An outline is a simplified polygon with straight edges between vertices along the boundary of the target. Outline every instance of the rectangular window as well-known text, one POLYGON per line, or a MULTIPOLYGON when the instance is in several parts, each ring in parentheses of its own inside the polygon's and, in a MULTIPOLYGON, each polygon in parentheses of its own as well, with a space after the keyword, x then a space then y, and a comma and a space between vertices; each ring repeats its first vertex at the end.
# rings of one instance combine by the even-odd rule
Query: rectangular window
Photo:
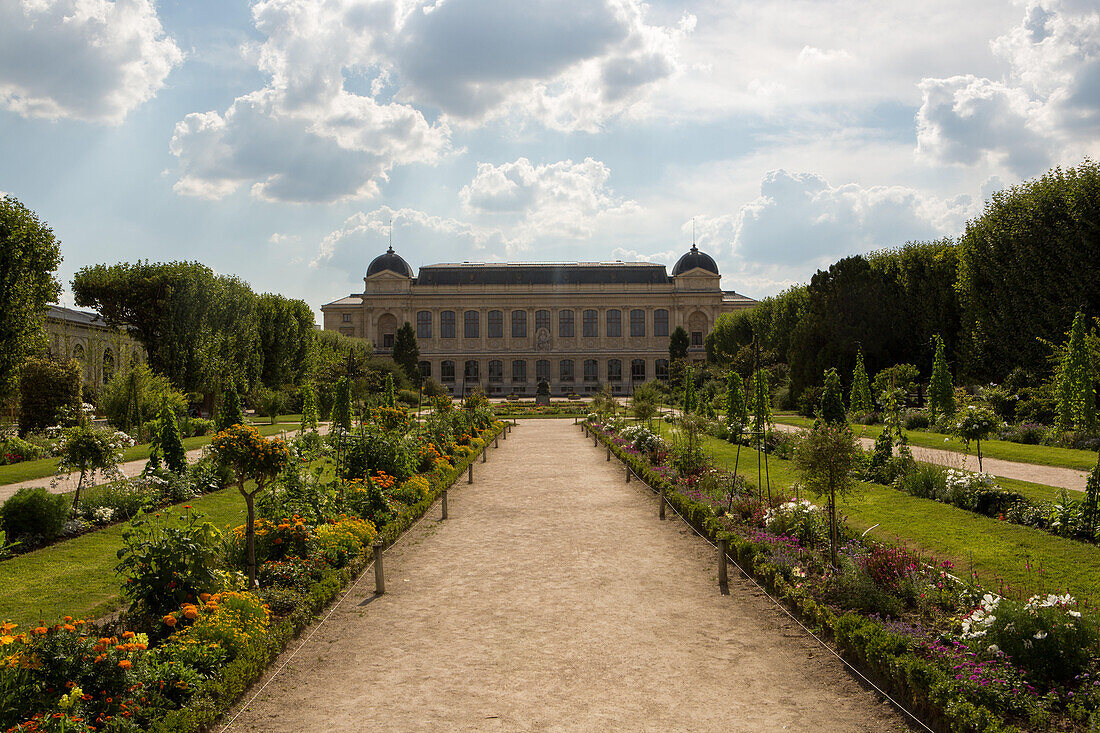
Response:
POLYGON ((703 331, 691 331, 691 347, 702 347, 704 344, 703 331))
POLYGON ((594 359, 588 359, 584 361, 583 368, 583 378, 585 382, 593 383, 598 381, 598 362, 594 359))
POLYGON ((551 369, 549 360, 538 360, 536 363, 536 381, 550 381, 550 371, 551 369))
POLYGON ((455 361, 446 360, 441 362, 440 380, 444 383, 453 383, 455 380, 455 361))
POLYGON ((419 311, 416 318, 417 322, 417 339, 430 339, 432 336, 432 314, 428 311, 419 311))
POLYGON ((493 383, 499 383, 503 382, 503 362, 499 360, 491 360, 489 363, 488 382, 493 383))
POLYGON ((352 317, 350 313, 346 313, 342 314, 342 322, 346 323, 350 323, 352 319, 352 317))
POLYGON ((527 338, 527 312, 522 310, 514 310, 512 313, 511 330, 512 338, 527 338))
POLYGON ((527 380, 527 362, 524 360, 514 360, 512 363, 512 382, 521 383, 525 383, 527 380))
POLYGON ((440 316, 441 338, 448 339, 453 339, 456 335, 456 315, 454 311, 445 310, 441 312, 440 316))
POLYGON ((559 313, 559 338, 574 338, 574 312, 571 310, 561 310, 559 313))
POLYGON ((593 309, 587 309, 583 311, 582 335, 587 338, 594 338, 598 337, 598 312, 593 309))
POLYGON ((550 330, 551 315, 549 310, 537 310, 535 317, 535 327, 536 331, 543 329, 550 330))
POLYGON ((565 382, 574 382, 574 364, 573 360, 560 360, 559 367, 560 381, 565 382))
POLYGON ((386 349, 392 349, 394 345, 395 337, 395 333, 384 333, 383 336, 383 342, 382 346, 386 349))
POLYGON ((608 337, 622 337, 622 331, 621 311, 617 309, 607 310, 606 316, 607 320, 606 328, 608 337))
POLYGON ((487 319, 488 337, 498 339, 503 338, 503 311, 497 310, 493 310, 488 312, 487 319))
POLYGON ((669 311, 665 309, 658 309, 654 311, 654 336, 661 337, 669 337, 669 311))
POLYGON ((464 338, 479 338, 479 312, 474 310, 467 310, 464 314, 464 338))
POLYGON ((618 382, 622 380, 622 362, 618 359, 612 359, 608 361, 608 380, 612 382, 618 382))
POLYGON ((464 367, 464 377, 465 381, 477 381, 479 378, 479 362, 476 360, 466 360, 464 367))
POLYGON ((645 337, 645 312, 641 309, 632 309, 630 315, 630 329, 631 337, 645 337))
POLYGON ((640 359, 636 359, 631 361, 631 377, 633 382, 638 383, 644 382, 646 378, 646 364, 644 360, 640 359))
POLYGON ((669 379, 669 361, 666 359, 657 359, 655 363, 655 375, 656 379, 666 381, 669 379))

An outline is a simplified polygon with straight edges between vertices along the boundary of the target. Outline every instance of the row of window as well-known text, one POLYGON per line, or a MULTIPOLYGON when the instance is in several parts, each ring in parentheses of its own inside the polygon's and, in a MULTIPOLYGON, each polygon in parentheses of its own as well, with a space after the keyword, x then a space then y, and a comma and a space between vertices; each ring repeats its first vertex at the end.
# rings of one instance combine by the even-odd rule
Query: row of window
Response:
MULTIPOLYGON (((583 310, 581 316, 582 336, 588 338, 599 337, 599 312, 594 309, 583 310)), ((528 311, 515 309, 511 314, 511 338, 528 338, 528 311)), ((504 310, 490 310, 487 315, 487 338, 504 338, 504 310)), ((480 311, 468 310, 463 313, 463 338, 480 338, 480 311)), ((605 314, 605 337, 622 337, 622 310, 610 309, 605 314)), ((575 316, 573 310, 560 310, 558 314, 558 337, 571 338, 575 336, 575 316)), ((646 337, 646 312, 641 309, 634 309, 629 312, 630 337, 646 337)), ((433 334, 433 314, 429 311, 418 311, 416 317, 417 339, 431 339, 433 334)), ((440 313, 440 338, 456 338, 456 312, 447 310, 440 313)), ((653 315, 653 336, 664 337, 669 336, 669 311, 665 309, 656 309, 653 315)), ((534 330, 551 329, 551 310, 536 310, 534 316, 534 330)))
MULTIPOLYGON (((571 359, 558 360, 558 381, 575 382, 575 362, 571 359)), ((600 380, 599 362, 595 359, 583 360, 583 381, 595 383, 600 380)), ((623 362, 619 359, 609 359, 606 368, 606 381, 618 382, 623 380, 623 362)), ((488 363, 488 382, 499 383, 504 381, 504 361, 491 359, 488 363)), ((512 360, 511 382, 524 384, 527 380, 527 360, 512 360)), ((645 359, 635 359, 630 361, 630 377, 633 382, 644 382, 647 378, 645 359)), ((445 360, 440 363, 440 382, 453 383, 456 379, 456 361, 445 360)), ((464 364, 464 381, 480 381, 480 361, 467 359, 464 364)), ((537 360, 535 364, 535 381, 549 381, 551 377, 551 360, 537 360)), ((655 364, 655 379, 668 380, 669 363, 667 359, 656 359, 655 364)), ((431 361, 420 361, 419 365, 422 378, 433 377, 431 361)))

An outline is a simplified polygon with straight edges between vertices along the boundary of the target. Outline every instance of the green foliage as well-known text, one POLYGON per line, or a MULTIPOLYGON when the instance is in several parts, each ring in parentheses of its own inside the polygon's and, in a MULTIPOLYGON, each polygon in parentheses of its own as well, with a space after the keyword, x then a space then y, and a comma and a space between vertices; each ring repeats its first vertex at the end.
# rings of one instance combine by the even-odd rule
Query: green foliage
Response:
POLYGON ((225 388, 217 417, 217 427, 219 431, 224 430, 234 425, 244 424, 244 416, 239 396, 235 387, 232 383, 225 388))
POLYGON ((685 373, 683 404, 684 413, 691 414, 699 411, 699 400, 696 389, 694 369, 689 366, 685 373))
POLYGON ((59 536, 71 514, 71 509, 68 499, 63 495, 50 493, 44 487, 20 489, 0 506, 0 524, 7 536, 8 540, 15 540, 25 544, 45 544, 53 541, 59 536))
POLYGON ((386 377, 383 398, 385 407, 396 408, 396 400, 393 376, 392 374, 387 374, 386 377))
POLYGON ((1097 464, 1090 473, 1086 483, 1086 493, 1082 508, 1083 512, 1082 518, 1085 531, 1088 536, 1095 536, 1100 515, 1100 457, 1097 464))
POLYGON ((116 469, 125 448, 134 444, 127 434, 81 424, 66 430, 58 445, 59 456, 58 471, 63 472, 79 471, 79 480, 73 496, 73 512, 78 509, 82 490, 86 477, 97 471, 112 472, 116 469))
POLYGON ((929 407, 933 421, 943 416, 954 414, 956 407, 954 388, 946 360, 944 340, 936 333, 933 337, 935 344, 935 352, 929 388, 929 407))
POLYGON ((345 377, 337 381, 334 392, 334 400, 331 412, 331 422, 334 427, 338 427, 347 432, 351 430, 351 406, 350 391, 348 379, 345 377))
POLYGON ((160 413, 160 449, 163 455, 167 468, 175 474, 184 474, 187 468, 186 453, 183 445, 175 414, 170 408, 166 407, 160 413))
POLYGON ((121 430, 131 432, 153 419, 166 407, 177 415, 183 414, 187 406, 186 397, 172 386, 168 379, 151 371, 146 364, 137 364, 130 370, 118 372, 105 386, 101 396, 101 406, 110 423, 121 430))
POLYGON ((873 403, 868 375, 865 368, 862 349, 857 349, 856 362, 853 371, 852 384, 850 396, 850 410, 857 415, 869 413, 873 410, 873 403))
POLYGON ((283 393, 277 390, 265 389, 261 391, 259 402, 259 413, 269 418, 271 424, 276 424, 280 413, 285 409, 285 397, 283 393))
POLYGON ((754 374, 752 380, 752 406, 754 431, 761 434, 772 422, 769 376, 766 370, 761 369, 754 374))
POLYGON ((795 286, 776 296, 764 298, 752 308, 718 316, 708 339, 708 360, 716 363, 733 365, 742 376, 751 376, 753 361, 751 345, 755 336, 761 351, 761 362, 769 361, 766 355, 769 351, 775 361, 787 362, 792 332, 804 314, 808 304, 807 287, 795 286))
POLYGON ((690 343, 690 338, 685 329, 681 326, 677 326, 670 335, 669 346, 669 355, 670 363, 680 360, 686 360, 690 343))
POLYGON ((732 370, 727 374, 726 389, 726 424, 728 432, 732 436, 741 434, 748 427, 748 407, 742 378, 736 371, 732 370))
POLYGON ((996 382, 1017 366, 1036 374, 1047 372, 1046 351, 1041 340, 1056 342, 1077 310, 1100 314, 1100 227, 1100 163, 1086 159, 1082 164, 1068 169, 1054 168, 1042 176, 994 194, 981 216, 969 222, 959 244, 959 292, 965 312, 963 330, 967 345, 968 372, 996 382))
POLYGON ((311 368, 314 339, 314 316, 311 308, 303 300, 289 299, 277 294, 266 293, 256 297, 255 317, 262 362, 260 377, 263 384, 271 388, 300 383, 311 368))
POLYGON ((818 415, 825 423, 834 425, 847 423, 847 418, 843 402, 839 375, 835 369, 829 369, 824 376, 824 386, 820 409, 818 415))
POLYGON ((836 565, 838 538, 837 502, 855 493, 859 485, 853 477, 853 472, 859 464, 862 453, 847 423, 831 424, 822 421, 805 434, 795 453, 795 463, 803 485, 814 495, 827 497, 827 512, 830 528, 830 550, 832 562, 836 565))
POLYGON ((41 358, 33 358, 24 363, 20 377, 19 432, 21 436, 31 432, 39 432, 64 420, 72 421, 81 414, 81 387, 82 377, 80 363, 74 360, 65 362, 41 358))
POLYGON ((13 196, 0 196, 0 404, 6 404, 13 394, 23 362, 46 341, 43 326, 48 303, 56 302, 60 292, 60 284, 53 274, 62 260, 59 244, 50 229, 13 196))
POLYGON ((1059 431, 1073 430, 1088 431, 1096 426, 1096 403, 1095 376, 1088 351, 1086 321, 1084 314, 1078 311, 1074 318, 1065 351, 1056 375, 1057 408, 1056 426, 1059 431))
POLYGON ((148 618, 157 618, 178 609, 183 601, 197 602, 199 594, 218 590, 215 572, 220 543, 220 531, 199 514, 188 511, 180 516, 138 514, 122 534, 123 546, 117 553, 117 573, 123 577, 122 592, 136 606, 135 612, 148 618))
POLYGON ((874 376, 873 385, 874 393, 877 399, 884 402, 884 394, 893 390, 899 392, 903 400, 905 394, 913 390, 919 377, 919 372, 915 364, 901 363, 881 370, 874 376))
POLYGON ((407 320, 397 331, 395 335, 393 350, 393 359, 403 370, 409 381, 413 384, 419 384, 420 380, 419 365, 419 349, 414 328, 407 320))
POLYGON ((318 413, 316 389, 312 383, 307 383, 301 387, 302 414, 302 418, 300 426, 300 432, 312 431, 316 431, 318 426, 318 413))

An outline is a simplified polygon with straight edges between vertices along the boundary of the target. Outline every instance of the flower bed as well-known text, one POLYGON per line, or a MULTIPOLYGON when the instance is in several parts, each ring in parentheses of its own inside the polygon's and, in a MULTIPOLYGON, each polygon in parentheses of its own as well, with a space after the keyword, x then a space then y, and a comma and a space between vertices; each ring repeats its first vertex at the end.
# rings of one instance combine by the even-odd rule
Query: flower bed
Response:
POLYGON ((445 425, 434 423, 430 443, 439 446, 420 457, 429 470, 404 477, 374 474, 360 482, 368 487, 359 492, 351 479, 335 486, 312 480, 298 466, 260 499, 255 530, 259 588, 250 593, 239 569, 244 528, 232 532, 224 544, 228 568, 216 569, 214 560, 222 545, 214 528, 194 516, 171 522, 138 517, 119 555, 127 593, 134 605, 118 627, 92 634, 84 620, 70 618, 18 634, 11 624, 0 626, 0 721, 12 731, 64 730, 195 731, 212 724, 262 673, 271 660, 370 563, 373 542, 391 543, 425 513, 445 488, 455 481, 504 426, 488 413, 468 414, 445 425), (369 494, 366 502, 356 506, 353 495, 369 494), (280 515, 293 506, 301 513, 280 515))
POLYGON ((954 731, 1000 731, 1049 729, 1086 730, 1100 703, 1096 656, 1098 637, 1095 619, 1082 615, 1075 600, 1066 596, 1036 596, 1024 602, 996 598, 996 613, 990 613, 991 596, 950 576, 948 567, 896 547, 849 536, 833 568, 823 550, 824 521, 813 505, 781 497, 768 504, 735 479, 726 481, 724 498, 708 477, 709 468, 691 477, 673 468, 677 455, 662 456, 660 449, 642 452, 618 432, 593 423, 599 439, 651 486, 664 489, 670 504, 707 538, 726 537, 732 558, 807 624, 830 638, 841 654, 933 728, 954 731))

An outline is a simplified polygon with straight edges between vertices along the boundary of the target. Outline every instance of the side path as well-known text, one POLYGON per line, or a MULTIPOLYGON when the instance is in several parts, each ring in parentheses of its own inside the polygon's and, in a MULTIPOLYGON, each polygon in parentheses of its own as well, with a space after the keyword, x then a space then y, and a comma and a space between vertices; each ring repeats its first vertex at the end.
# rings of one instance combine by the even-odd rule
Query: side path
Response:
MULTIPOLYGON (((75 491, 79 477, 79 472, 60 477, 54 484, 54 475, 0 486, 0 505, 22 488, 42 487, 53 493, 65 493, 75 491)), ((120 464, 119 468, 126 477, 133 477, 140 475, 147 463, 148 459, 141 459, 120 464)), ((204 447, 189 451, 185 454, 188 461, 193 463, 201 457, 204 447)), ((318 430, 322 435, 327 434, 329 423, 321 423, 318 430)), ((292 428, 288 427, 287 434, 291 435, 298 431, 296 427, 292 428)))
MULTIPOLYGON (((994 475, 1077 491, 1085 491, 1088 473, 1083 471, 1067 468, 1026 463, 983 457, 982 466, 985 471, 994 475)), ((979 470, 977 456, 957 452, 910 445, 914 458, 918 461, 959 468, 975 472, 979 470)), ((773 427, 784 432, 797 433, 803 429, 797 426, 775 423, 773 427)), ((875 440, 868 438, 860 438, 861 445, 865 448, 873 448, 875 440)))
POLYGON ((290 662, 228 728, 233 731, 486 730, 907 731, 899 713, 851 679, 838 661, 814 643, 746 581, 731 577, 731 596, 719 595, 715 551, 678 520, 658 521, 655 499, 641 483, 626 484, 624 469, 586 441, 570 420, 525 421, 474 467, 474 485, 460 481, 450 493, 450 519, 441 522, 439 507, 385 556, 386 595, 373 596, 373 573, 366 572, 347 598, 293 658, 286 652, 272 668, 290 662))

